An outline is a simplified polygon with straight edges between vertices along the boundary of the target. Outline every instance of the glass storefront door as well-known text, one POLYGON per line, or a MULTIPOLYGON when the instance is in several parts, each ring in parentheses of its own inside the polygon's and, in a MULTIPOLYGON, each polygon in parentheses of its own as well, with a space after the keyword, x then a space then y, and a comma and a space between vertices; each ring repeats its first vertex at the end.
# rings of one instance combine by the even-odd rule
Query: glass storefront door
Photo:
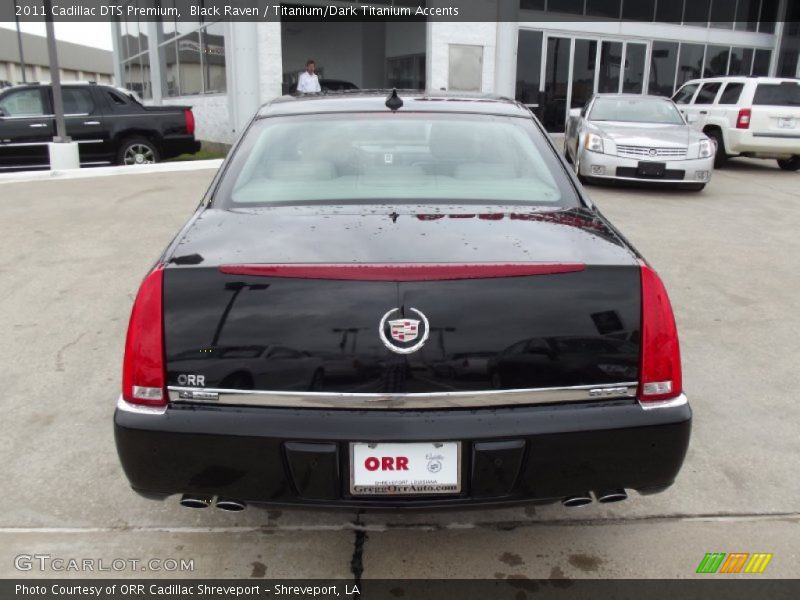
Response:
POLYGON ((571 82, 570 108, 582 108, 591 98, 594 92, 594 85, 596 68, 597 42, 593 40, 577 39, 574 42, 575 46, 571 82))
POLYGON ((564 37, 548 37, 544 79, 543 101, 540 105, 540 119, 547 130, 553 132, 563 132, 570 88, 570 59, 572 39, 564 37))
POLYGON ((569 108, 582 108, 595 93, 644 93, 649 65, 647 61, 649 43, 638 41, 625 42, 616 40, 596 39, 567 35, 553 35, 538 31, 521 30, 518 45, 516 98, 532 109, 549 132, 563 132, 569 108))

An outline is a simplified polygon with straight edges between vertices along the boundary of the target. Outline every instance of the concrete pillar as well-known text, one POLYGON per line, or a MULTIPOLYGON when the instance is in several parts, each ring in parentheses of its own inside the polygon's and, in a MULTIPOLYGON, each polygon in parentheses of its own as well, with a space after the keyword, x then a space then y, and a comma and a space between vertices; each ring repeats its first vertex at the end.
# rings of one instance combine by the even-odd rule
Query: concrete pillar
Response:
POLYGON ((495 84, 494 89, 495 93, 511 98, 515 97, 518 35, 519 5, 519 0, 497 0, 497 29, 495 53, 495 84))
POLYGON ((258 23, 254 22, 230 22, 225 37, 225 48, 227 72, 228 98, 232 99, 231 106, 232 127, 237 134, 243 129, 260 106, 258 23))
POLYGON ((148 54, 150 69, 150 84, 153 104, 158 105, 162 105, 164 90, 166 87, 165 70, 166 66, 165 61, 165 52, 159 52, 159 45, 163 40, 163 36, 158 22, 146 22, 148 41, 148 54))
POLYGON ((120 31, 119 22, 113 20, 110 25, 112 29, 112 61, 113 75, 114 79, 113 83, 118 86, 123 87, 123 81, 121 67, 121 63, 122 57, 119 43, 120 39, 120 31))

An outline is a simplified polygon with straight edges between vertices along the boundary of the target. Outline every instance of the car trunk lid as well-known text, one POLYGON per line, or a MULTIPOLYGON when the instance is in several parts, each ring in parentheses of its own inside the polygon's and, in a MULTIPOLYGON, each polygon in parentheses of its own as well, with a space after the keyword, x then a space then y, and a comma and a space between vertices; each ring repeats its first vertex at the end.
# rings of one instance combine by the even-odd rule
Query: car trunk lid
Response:
POLYGON ((635 256, 598 214, 583 210, 539 212, 513 207, 473 213, 462 207, 348 208, 317 210, 314 219, 307 208, 281 208, 244 213, 205 211, 175 244, 164 277, 164 317, 168 385, 175 388, 232 389, 296 392, 419 394, 602 385, 637 381, 641 300, 639 266, 635 256), (455 369, 454 362, 467 360, 475 356, 471 369, 455 369), (239 233, 228 237, 228 227, 239 233))

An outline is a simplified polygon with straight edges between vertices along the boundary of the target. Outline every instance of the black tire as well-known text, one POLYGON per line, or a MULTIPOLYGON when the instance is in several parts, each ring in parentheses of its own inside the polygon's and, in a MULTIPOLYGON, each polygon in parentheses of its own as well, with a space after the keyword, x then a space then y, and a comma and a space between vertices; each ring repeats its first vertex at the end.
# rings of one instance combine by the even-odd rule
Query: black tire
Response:
POLYGON ((564 142, 563 153, 568 164, 573 164, 573 161, 571 157, 567 148, 567 144, 566 139, 564 142))
POLYGON ((698 192, 703 190, 706 186, 706 183, 692 183, 688 184, 685 184, 683 187, 685 190, 698 192))
POLYGON ((121 165, 152 164, 160 162, 161 157, 157 145, 145 137, 136 136, 124 139, 120 145, 117 154, 117 164, 121 165))
POLYGON ((726 151, 721 131, 717 129, 711 129, 705 132, 706 135, 716 143, 716 151, 714 161, 714 168, 722 168, 727 162, 729 157, 726 151))
POLYGON ((789 171, 796 171, 800 170, 800 156, 796 155, 788 159, 783 159, 777 160, 778 165, 782 170, 789 171))

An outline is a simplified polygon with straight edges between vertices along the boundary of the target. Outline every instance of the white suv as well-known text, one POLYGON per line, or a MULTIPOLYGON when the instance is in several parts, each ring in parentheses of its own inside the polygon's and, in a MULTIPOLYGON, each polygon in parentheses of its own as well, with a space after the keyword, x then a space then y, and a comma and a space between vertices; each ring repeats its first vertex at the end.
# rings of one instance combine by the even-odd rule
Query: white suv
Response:
POLYGON ((692 80, 683 85, 672 98, 691 126, 703 132, 717 143, 715 167, 722 167, 730 156, 738 156, 776 159, 781 169, 793 171, 800 169, 800 80, 795 78, 740 77, 720 77, 692 80))

